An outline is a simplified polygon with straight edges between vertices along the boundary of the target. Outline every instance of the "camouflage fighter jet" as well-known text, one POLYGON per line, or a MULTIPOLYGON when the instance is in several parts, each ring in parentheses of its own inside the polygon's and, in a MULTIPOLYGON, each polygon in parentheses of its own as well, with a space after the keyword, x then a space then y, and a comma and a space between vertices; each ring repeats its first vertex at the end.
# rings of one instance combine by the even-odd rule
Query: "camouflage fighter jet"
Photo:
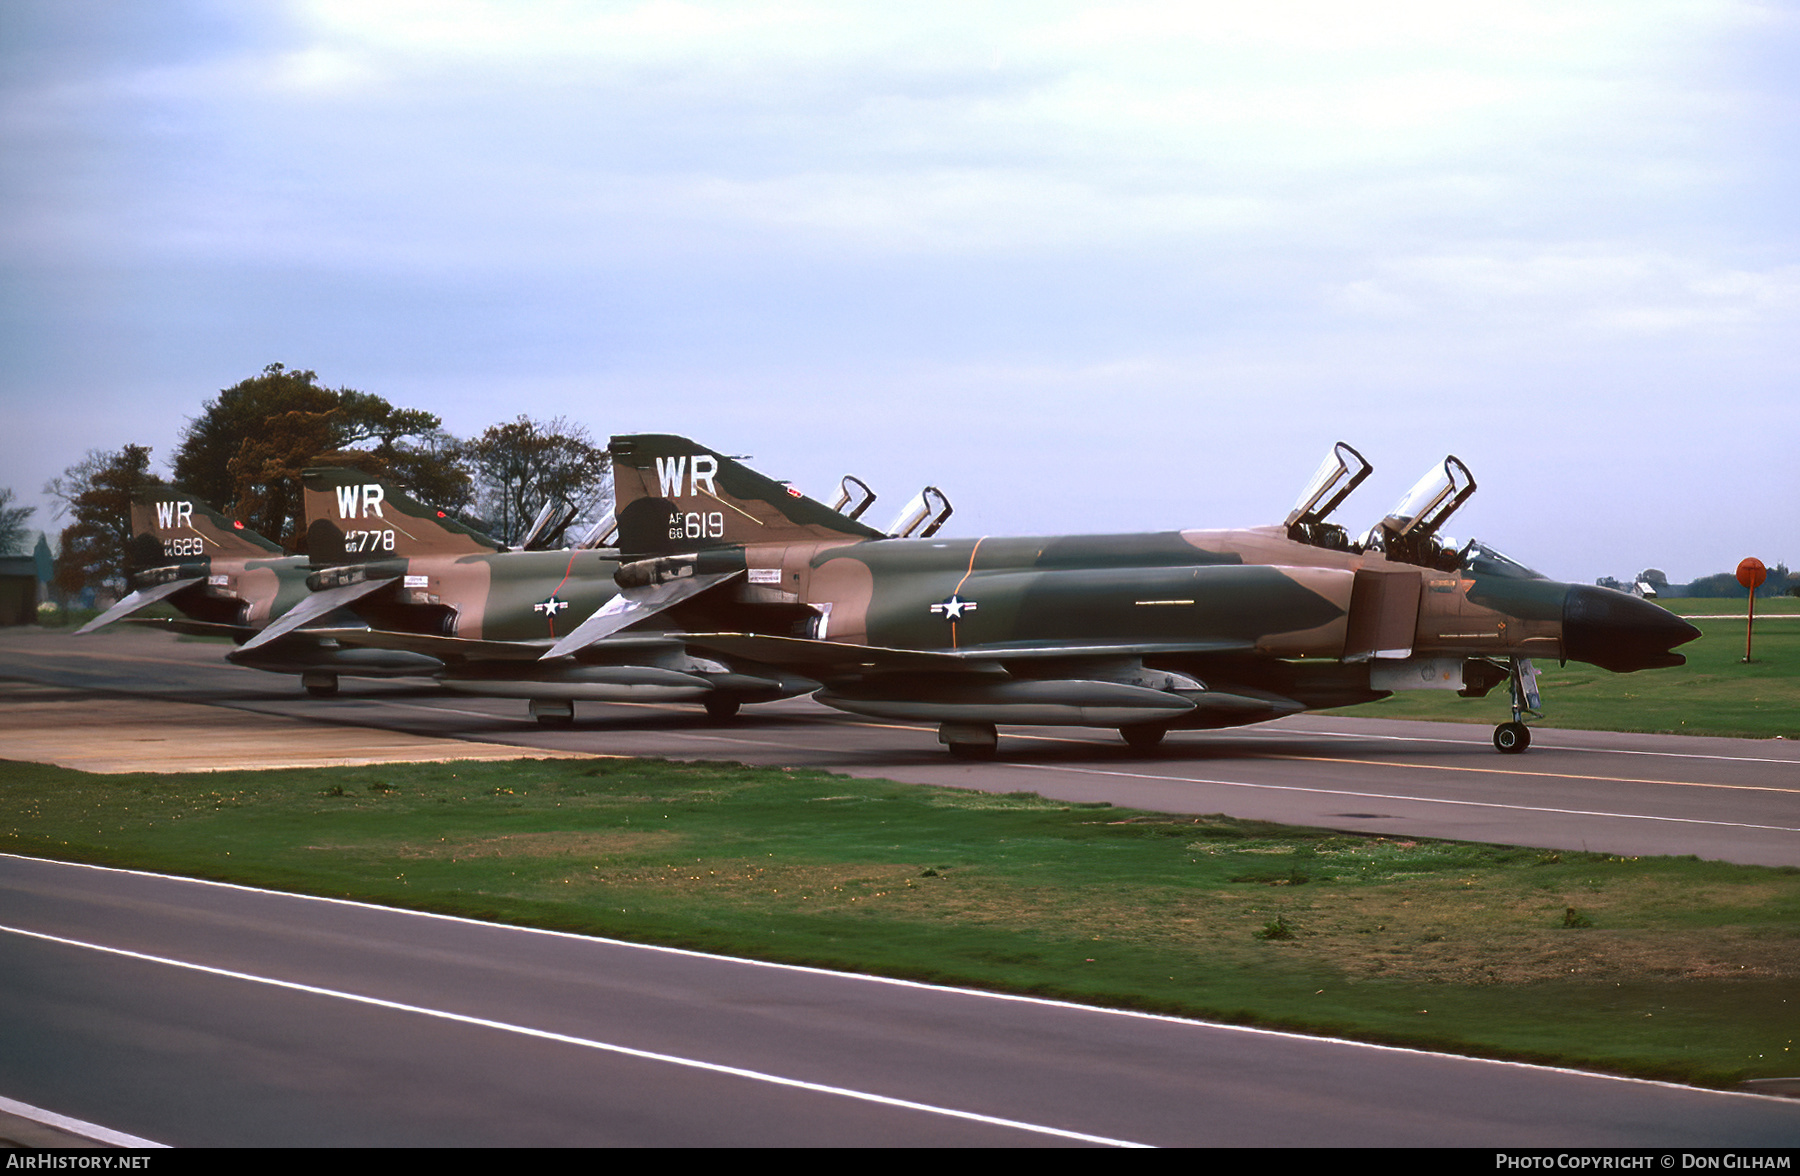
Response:
POLYGON ((331 638, 291 631, 279 639, 247 646, 275 620, 309 598, 306 581, 310 570, 306 558, 287 555, 276 545, 179 488, 167 485, 149 488, 132 503, 132 538, 126 550, 128 580, 134 591, 102 615, 76 631, 81 636, 125 618, 187 634, 230 637, 241 646, 225 656, 234 663, 271 672, 298 674, 309 693, 335 694, 340 674, 367 677, 429 676, 443 666, 436 658, 404 651, 346 647, 331 638), (186 614, 183 618, 137 618, 132 615, 160 600, 186 614))
POLYGON ((612 549, 580 546, 556 551, 512 550, 361 471, 321 468, 303 473, 311 595, 243 647, 249 654, 298 632, 372 652, 404 653, 436 659, 436 679, 451 689, 471 694, 529 699, 531 713, 546 726, 572 722, 574 701, 699 701, 714 717, 729 717, 744 703, 774 700, 816 688, 816 684, 786 672, 745 674, 688 652, 681 642, 663 633, 634 631, 583 645, 580 654, 542 661, 546 650, 591 616, 629 603, 618 595, 616 554, 612 549), (333 626, 327 619, 335 614, 355 617, 351 626, 333 626))
MULTIPOLYGON (((1283 525, 1248 529, 1030 538, 890 540, 685 437, 639 434, 611 439, 622 564, 616 574, 632 623, 665 611, 689 652, 751 674, 797 674, 819 682, 818 700, 854 714, 939 724, 939 740, 959 757, 991 756, 1000 723, 1114 727, 1134 748, 1153 748, 1169 730, 1224 727, 1377 699, 1404 688, 1441 688, 1479 697, 1503 682, 1514 691, 1513 720, 1496 727, 1494 744, 1502 752, 1524 751, 1538 703, 1532 657, 1585 661, 1619 673, 1685 663, 1673 650, 1699 632, 1658 607, 1615 591, 1552 581, 1476 542, 1455 550, 1441 541, 1439 528, 1475 489, 1466 467, 1453 456, 1437 467, 1359 542, 1327 518, 1370 470, 1356 450, 1338 444, 1283 525)), ((552 647, 547 657, 570 656, 613 630, 598 617, 552 647)))

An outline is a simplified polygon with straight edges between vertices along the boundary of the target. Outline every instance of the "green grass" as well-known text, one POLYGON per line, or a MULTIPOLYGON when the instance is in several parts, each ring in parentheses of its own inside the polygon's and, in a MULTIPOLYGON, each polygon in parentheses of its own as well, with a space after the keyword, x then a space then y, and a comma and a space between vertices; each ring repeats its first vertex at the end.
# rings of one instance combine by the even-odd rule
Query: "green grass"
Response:
POLYGON ((100 776, 27 763, 0 766, 0 850, 170 872, 726 953, 1709 1083, 1800 1072, 1792 1051, 1800 1016, 1800 871, 1348 835, 1212 817, 1181 817, 775 769, 603 759, 200 774, 100 776))
MULTIPOLYGON (((1768 738, 1800 739, 1800 619, 1761 620, 1766 614, 1800 615, 1800 598, 1758 599, 1752 663, 1743 664, 1746 622, 1742 618, 1746 600, 1677 599, 1664 602, 1674 613, 1720 619, 1694 621, 1703 636, 1679 649, 1689 660, 1684 667, 1616 674, 1580 663, 1537 662, 1545 714, 1532 725, 1542 727, 1768 738)), ((1412 691, 1331 713, 1370 717, 1500 723, 1511 716, 1504 684, 1482 699, 1463 699, 1448 691, 1412 691)))

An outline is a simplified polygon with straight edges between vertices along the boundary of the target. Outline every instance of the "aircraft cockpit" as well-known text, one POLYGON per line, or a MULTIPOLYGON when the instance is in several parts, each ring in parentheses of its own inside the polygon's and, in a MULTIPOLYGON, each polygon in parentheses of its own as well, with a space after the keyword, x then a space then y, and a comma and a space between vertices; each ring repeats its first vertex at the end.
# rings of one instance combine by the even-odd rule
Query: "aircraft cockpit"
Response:
POLYGON ((1546 579, 1543 574, 1522 564, 1476 540, 1471 540, 1458 552, 1459 570, 1478 576, 1488 576, 1518 579, 1546 579))
POLYGON ((877 495, 864 481, 853 475, 846 475, 841 479, 839 495, 831 505, 832 509, 853 520, 859 520, 876 499, 877 495))
POLYGON ((935 486, 927 486, 909 501, 886 531, 891 538, 930 538, 938 532, 954 511, 945 493, 935 486))
POLYGON ((1477 485, 1466 465, 1451 454, 1423 476, 1392 511, 1365 537, 1364 548, 1377 548, 1390 560, 1449 571, 1458 570, 1463 564, 1463 553, 1439 541, 1438 534, 1443 525, 1475 491, 1477 485))
POLYGON ((1333 448, 1307 485, 1284 524, 1290 539, 1317 547, 1343 551, 1354 550, 1343 526, 1325 520, 1372 472, 1372 465, 1349 444, 1339 441, 1333 448))

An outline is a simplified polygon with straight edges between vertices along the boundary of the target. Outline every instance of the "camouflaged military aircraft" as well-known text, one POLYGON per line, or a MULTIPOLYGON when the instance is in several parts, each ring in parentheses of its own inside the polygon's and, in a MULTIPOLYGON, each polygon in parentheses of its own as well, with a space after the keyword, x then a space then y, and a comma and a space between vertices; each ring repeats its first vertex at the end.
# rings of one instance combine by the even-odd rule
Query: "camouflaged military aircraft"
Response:
POLYGON ((366 652, 431 658, 438 682, 463 693, 528 699, 532 714, 544 725, 567 725, 576 701, 699 701, 714 717, 729 717, 744 703, 773 700, 814 689, 816 684, 783 672, 743 673, 689 653, 680 642, 658 632, 636 632, 585 643, 578 654, 542 662, 546 649, 588 618, 620 600, 615 551, 587 545, 552 551, 511 549, 359 470, 320 468, 303 473, 310 594, 238 651, 253 656, 298 634, 366 652))
POLYGON ((251 668, 298 675, 306 689, 315 694, 335 693, 339 674, 376 678, 427 675, 443 668, 438 659, 404 651, 345 647, 332 639, 305 632, 288 632, 279 639, 245 646, 308 597, 306 558, 284 554, 281 548, 176 486, 158 485, 139 494, 131 506, 132 538, 126 548, 127 578, 134 591, 76 633, 83 636, 122 619, 188 634, 229 637, 240 644, 226 659, 251 668), (186 614, 181 618, 142 618, 131 615, 162 601, 186 614))
POLYGON ((1134 748, 1151 749, 1171 730, 1226 727, 1386 697, 1399 689, 1437 688, 1477 697, 1506 682, 1513 693, 1513 719, 1494 730, 1498 751, 1523 752, 1539 707, 1532 657, 1584 661, 1618 672, 1684 664, 1673 648, 1699 635, 1695 629, 1652 604, 1608 589, 1554 582, 1475 541, 1455 549, 1440 539, 1442 525, 1476 488, 1464 464, 1452 457, 1433 469, 1393 511, 1357 542, 1328 517, 1371 470, 1356 450, 1339 443, 1282 525, 1250 529, 1032 538, 891 539, 682 436, 640 435, 611 438, 620 554, 618 600, 546 651, 547 660, 573 656, 629 626, 670 625, 685 651, 753 677, 797 675, 818 682, 817 700, 855 714, 939 724, 939 739, 958 757, 991 756, 1001 723, 1115 727, 1134 748))

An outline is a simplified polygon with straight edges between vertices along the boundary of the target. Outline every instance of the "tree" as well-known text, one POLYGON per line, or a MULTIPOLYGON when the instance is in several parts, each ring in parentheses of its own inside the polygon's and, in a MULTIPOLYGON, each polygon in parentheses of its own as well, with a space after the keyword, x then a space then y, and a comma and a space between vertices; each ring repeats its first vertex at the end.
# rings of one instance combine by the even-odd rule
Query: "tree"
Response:
POLYGON ((0 555, 24 553, 24 542, 27 532, 26 523, 36 507, 16 507, 11 505, 15 496, 12 488, 0 488, 0 555))
POLYGON ((323 460, 352 464, 375 475, 405 484, 425 503, 452 512, 465 508, 471 493, 456 441, 441 430, 439 417, 420 410, 396 408, 380 396, 348 388, 330 389, 319 385, 317 373, 271 364, 259 375, 222 391, 186 427, 173 464, 175 479, 192 493, 239 516, 261 533, 296 550, 304 538, 300 471, 323 460), (371 449, 354 448, 373 441, 371 449))
POLYGON ((554 498, 577 506, 599 492, 609 466, 608 453, 593 444, 585 428, 560 417, 541 423, 522 415, 512 422, 493 426, 465 445, 464 453, 475 474, 477 510, 491 534, 507 544, 517 543, 544 504, 554 498))
POLYGON ((75 521, 61 532, 61 549, 55 563, 55 584, 66 595, 102 585, 122 586, 131 531, 130 506, 139 490, 158 483, 148 472, 151 448, 129 444, 118 451, 90 450, 83 460, 46 484, 44 493, 60 501, 54 516, 72 515, 75 521))

